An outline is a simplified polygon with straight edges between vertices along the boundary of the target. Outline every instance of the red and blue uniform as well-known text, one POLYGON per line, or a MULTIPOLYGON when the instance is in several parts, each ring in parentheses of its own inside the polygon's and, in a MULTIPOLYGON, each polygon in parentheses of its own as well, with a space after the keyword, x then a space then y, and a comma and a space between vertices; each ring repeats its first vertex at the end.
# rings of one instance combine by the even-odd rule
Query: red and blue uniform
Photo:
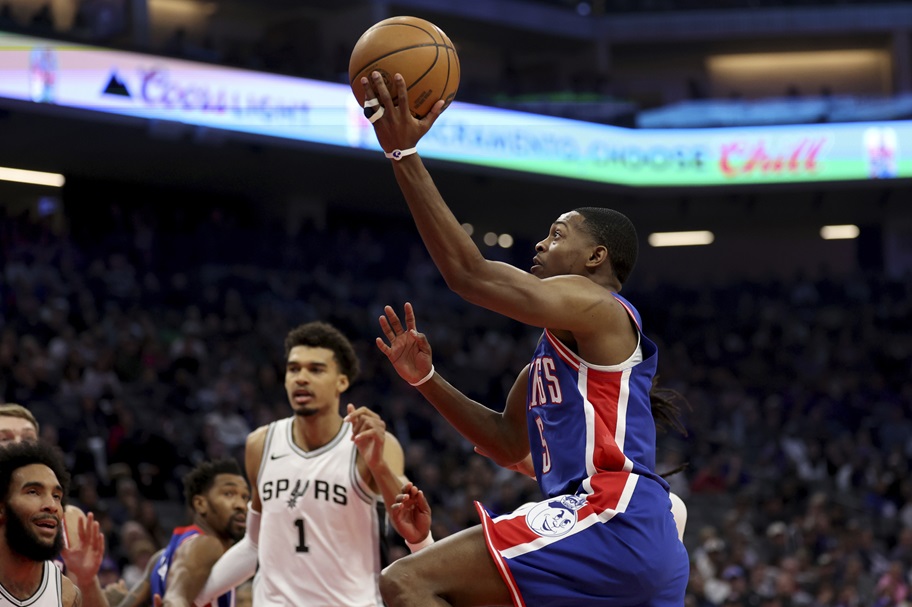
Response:
POLYGON ((681 607, 689 575, 689 560, 671 514, 668 484, 655 471, 655 425, 649 397, 657 362, 657 346, 642 333, 640 314, 621 296, 612 294, 626 308, 639 333, 639 344, 633 356, 620 365, 602 366, 587 363, 546 329, 532 358, 528 381, 527 416, 532 457, 539 485, 546 499, 496 517, 477 504, 489 550, 517 606, 568 607, 579 605, 681 607))
MULTIPOLYGON (((168 545, 158 559, 152 571, 150 582, 152 594, 164 598, 167 584, 167 576, 176 552, 182 544, 195 536, 204 534, 203 530, 195 525, 175 528, 168 545)), ((212 607, 235 607, 235 589, 230 590, 210 603, 212 607)))

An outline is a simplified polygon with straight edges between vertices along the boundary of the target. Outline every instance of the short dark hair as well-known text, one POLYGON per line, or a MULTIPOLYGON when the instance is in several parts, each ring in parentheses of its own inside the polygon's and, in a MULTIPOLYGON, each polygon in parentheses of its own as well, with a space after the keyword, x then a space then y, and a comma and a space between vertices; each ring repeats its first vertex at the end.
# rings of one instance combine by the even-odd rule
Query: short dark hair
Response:
POLYGON ((338 329, 327 323, 320 321, 314 321, 300 325, 289 332, 284 341, 286 361, 293 347, 301 346, 325 348, 332 351, 342 374, 346 375, 350 382, 354 382, 359 372, 359 363, 352 344, 338 329))
POLYGON ((65 505, 70 483, 70 475, 65 466, 63 456, 57 447, 48 444, 40 441, 26 441, 7 444, 0 447, 0 500, 5 502, 9 497, 10 487, 13 473, 18 469, 29 465, 38 464, 45 465, 53 471, 63 491, 63 497, 62 504, 65 505))
POLYGON ((638 239, 636 230, 630 219, 621 213, 612 209, 597 207, 582 207, 574 210, 584 217, 584 228, 591 236, 597 245, 602 245, 607 248, 613 269, 618 281, 622 284, 627 280, 635 265, 638 254, 638 239))
POLYGON ((198 495, 203 495, 209 491, 214 484, 216 477, 220 474, 226 474, 244 476, 236 459, 226 458, 218 460, 202 462, 183 477, 183 483, 186 503, 192 510, 193 504, 193 498, 198 495))

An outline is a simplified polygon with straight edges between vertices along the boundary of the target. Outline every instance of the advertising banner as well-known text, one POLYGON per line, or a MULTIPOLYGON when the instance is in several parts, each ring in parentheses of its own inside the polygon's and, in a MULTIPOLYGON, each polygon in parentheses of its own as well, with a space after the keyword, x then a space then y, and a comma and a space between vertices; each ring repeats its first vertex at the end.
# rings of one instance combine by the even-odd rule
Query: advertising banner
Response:
MULTIPOLYGON (((418 148, 424 157, 523 172, 637 187, 677 187, 912 178, 912 121, 701 129, 629 129, 456 102, 448 108, 418 148)), ((188 61, 0 33, 0 97, 152 120, 336 146, 379 150, 375 137, 347 84, 310 80, 188 61)))

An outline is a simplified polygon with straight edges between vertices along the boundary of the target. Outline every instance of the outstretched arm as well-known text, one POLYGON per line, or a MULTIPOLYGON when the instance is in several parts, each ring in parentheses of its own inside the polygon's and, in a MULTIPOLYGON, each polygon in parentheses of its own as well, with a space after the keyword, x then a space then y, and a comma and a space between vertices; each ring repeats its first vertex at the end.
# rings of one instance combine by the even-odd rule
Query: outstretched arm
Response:
POLYGON ((175 554, 168 572, 167 583, 163 605, 167 607, 191 607, 197 595, 204 585, 208 578, 213 566, 225 551, 219 539, 214 536, 200 534, 194 537, 180 546, 175 554))
POLYGON ((212 567, 204 584, 193 602, 197 605, 208 605, 218 597, 253 577, 256 571, 258 560, 257 543, 253 538, 258 534, 259 526, 259 513, 248 507, 248 527, 246 536, 224 553, 212 567))
MULTIPOLYGON (((438 373, 434 372, 431 377, 416 387, 421 393, 456 430, 500 465, 508 467, 522 461, 529 452, 529 441, 525 418, 525 399, 527 388, 528 367, 519 374, 509 395, 503 413, 493 410, 469 398, 450 384, 438 373)), ((427 376, 432 368, 432 351, 426 336, 418 331, 413 306, 406 302, 404 310, 405 326, 391 306, 385 306, 385 316, 380 317, 380 325, 386 339, 377 338, 376 342, 379 349, 387 356, 399 375, 413 386, 427 376)))
MULTIPOLYGON (((373 489, 380 492, 387 508, 391 512, 402 487, 407 481, 404 472, 404 457, 402 448, 397 439, 386 431, 385 422, 374 412, 364 407, 357 408, 349 403, 345 420, 353 424, 353 438, 359 453, 358 463, 363 477, 367 479, 373 489)), ((392 516, 391 521, 397 532, 409 543, 416 544, 426 538, 430 530, 430 511, 428 507, 427 516, 418 516, 416 511, 412 516, 406 516, 407 512, 400 512, 398 516, 392 516)))
MULTIPOLYGON (((541 279, 530 273, 505 263, 487 260, 450 210, 418 154, 412 154, 392 163, 395 176, 426 248, 450 289, 468 301, 532 326, 587 332, 606 323, 605 317, 627 319, 623 316, 617 316, 605 307, 610 306, 603 289, 587 278, 575 275, 557 276, 541 279)), ((385 151, 415 147, 422 136, 428 132, 443 110, 444 102, 440 100, 428 115, 419 121, 409 111, 407 86, 400 74, 394 76, 393 92, 388 89, 376 71, 371 78, 362 80, 366 99, 378 99, 385 109, 383 117, 372 124, 380 144, 385 151)))
POLYGON ((245 466, 248 480, 251 487, 251 500, 248 505, 246 533, 244 537, 221 556, 212 568, 207 580, 194 601, 198 605, 207 605, 218 596, 248 580, 255 574, 258 562, 258 549, 260 522, 260 514, 262 506, 258 491, 258 474, 263 455, 268 427, 263 425, 248 435, 245 448, 245 466))

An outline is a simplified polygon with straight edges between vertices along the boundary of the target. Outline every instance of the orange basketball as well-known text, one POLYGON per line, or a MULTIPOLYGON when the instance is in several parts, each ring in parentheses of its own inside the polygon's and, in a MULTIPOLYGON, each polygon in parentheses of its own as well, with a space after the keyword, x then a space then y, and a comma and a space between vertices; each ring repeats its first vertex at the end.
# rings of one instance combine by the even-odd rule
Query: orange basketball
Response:
POLYGON ((460 65, 456 51, 451 41, 441 29, 426 20, 409 16, 390 17, 379 22, 364 32, 355 45, 350 57, 349 74, 352 90, 360 105, 364 104, 364 91, 360 80, 362 76, 369 76, 374 71, 379 71, 394 98, 396 94, 392 79, 394 74, 401 73, 408 87, 410 107, 412 114, 419 118, 424 117, 438 100, 444 99, 448 106, 455 96, 460 81, 460 65))

